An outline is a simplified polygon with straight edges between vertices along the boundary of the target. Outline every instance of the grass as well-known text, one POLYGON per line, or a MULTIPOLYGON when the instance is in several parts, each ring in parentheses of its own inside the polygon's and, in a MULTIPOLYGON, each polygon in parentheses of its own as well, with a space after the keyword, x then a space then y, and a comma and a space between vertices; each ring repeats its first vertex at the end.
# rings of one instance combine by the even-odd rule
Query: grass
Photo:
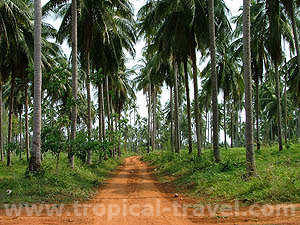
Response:
POLYGON ((204 150, 200 159, 195 154, 189 155, 186 150, 176 155, 166 151, 158 151, 143 155, 142 159, 157 167, 157 175, 161 181, 170 183, 176 186, 179 191, 186 192, 191 195, 203 198, 207 201, 214 202, 222 201, 241 200, 244 204, 261 203, 300 202, 300 144, 288 145, 282 152, 279 152, 277 146, 271 147, 262 147, 261 151, 256 152, 256 163, 258 176, 247 180, 244 179, 245 171, 245 148, 236 148, 225 150, 221 148, 222 159, 222 163, 214 163, 212 150, 204 150))
POLYGON ((92 197, 96 192, 98 186, 104 183, 105 179, 109 176, 110 172, 123 162, 124 157, 117 159, 110 159, 90 166, 84 165, 80 162, 76 160, 76 168, 73 170, 68 167, 67 161, 67 157, 63 154, 60 164, 59 171, 56 173, 55 166, 55 158, 49 154, 44 158, 42 168, 43 174, 31 177, 25 177, 25 171, 27 167, 27 161, 19 161, 17 158, 13 160, 13 165, 8 168, 4 162, 0 162, 0 203, 70 203, 76 201, 83 201, 92 197), (7 194, 6 190, 12 190, 11 196, 7 194))

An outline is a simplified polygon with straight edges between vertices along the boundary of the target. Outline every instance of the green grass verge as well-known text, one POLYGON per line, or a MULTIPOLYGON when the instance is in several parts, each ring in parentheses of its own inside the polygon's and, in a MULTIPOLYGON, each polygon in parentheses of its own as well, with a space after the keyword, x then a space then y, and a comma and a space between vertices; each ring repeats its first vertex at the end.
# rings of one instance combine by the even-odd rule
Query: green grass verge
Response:
POLYGON ((83 201, 93 197, 97 190, 96 187, 104 183, 104 180, 109 177, 110 172, 123 162, 125 156, 118 159, 112 159, 91 165, 92 166, 82 165, 81 161, 76 161, 76 167, 74 170, 70 169, 67 163, 67 159, 65 155, 63 155, 60 163, 58 173, 55 169, 55 159, 51 155, 47 155, 42 163, 43 174, 30 177, 31 178, 25 177, 25 171, 28 165, 26 161, 20 161, 16 158, 13 162, 12 166, 8 168, 4 162, 0 162, 0 203, 70 203, 74 201, 83 201), (7 194, 6 190, 12 190, 11 196, 7 194))
POLYGON ((188 192, 191 195, 197 196, 211 202, 222 201, 240 200, 246 204, 259 203, 300 202, 300 145, 288 145, 282 152, 279 152, 277 146, 271 147, 262 147, 261 151, 256 152, 256 161, 258 176, 247 180, 244 179, 245 171, 245 148, 236 148, 225 150, 221 148, 222 159, 222 163, 214 163, 212 150, 204 150, 202 155, 199 159, 196 154, 190 155, 185 150, 179 154, 175 154, 165 151, 158 151, 143 155, 142 159, 157 167, 157 175, 161 181, 174 184, 180 191, 188 192))

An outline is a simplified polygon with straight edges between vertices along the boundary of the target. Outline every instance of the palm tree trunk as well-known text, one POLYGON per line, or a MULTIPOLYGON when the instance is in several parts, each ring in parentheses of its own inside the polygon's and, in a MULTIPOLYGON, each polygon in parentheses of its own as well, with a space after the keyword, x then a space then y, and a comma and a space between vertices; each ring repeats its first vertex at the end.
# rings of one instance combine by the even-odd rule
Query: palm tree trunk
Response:
POLYGON ((281 151, 283 149, 282 144, 282 129, 281 108, 280 85, 280 79, 279 75, 278 66, 276 62, 275 65, 275 77, 276 87, 277 104, 278 122, 278 139, 279 151, 281 151))
MULTIPOLYGON (((12 124, 13 110, 14 98, 15 80, 14 75, 13 73, 13 77, 11 81, 11 90, 10 94, 9 111, 9 116, 8 133, 8 144, 12 143, 12 124)), ((7 149, 7 166, 11 166, 11 154, 9 146, 7 149)))
POLYGON ((208 144, 210 144, 210 140, 211 142, 210 137, 210 113, 208 110, 208 114, 207 129, 207 134, 208 132, 207 136, 208 144))
POLYGON ((230 147, 233 148, 233 141, 234 133, 233 128, 234 130, 233 121, 233 108, 231 105, 231 107, 230 118, 231 116, 230 120, 231 132, 231 142, 230 147))
POLYGON ((174 132, 173 121, 173 89, 171 85, 170 87, 170 119, 171 123, 170 128, 170 134, 171 138, 170 136, 171 144, 171 151, 174 152, 174 134, 173 130, 174 132))
POLYGON ((19 138, 20 152, 20 162, 22 159, 22 149, 23 151, 22 146, 22 113, 20 110, 19 115, 19 138))
POLYGON ((206 148, 207 144, 207 128, 208 116, 208 112, 206 107, 205 118, 205 135, 204 139, 205 137, 204 141, 205 139, 203 147, 206 148))
MULTIPOLYGON (((91 139, 91 132, 92 128, 91 119, 91 99, 90 82, 90 54, 88 49, 86 52, 86 80, 87 98, 87 105, 88 111, 87 126, 88 136, 89 142, 91 139)), ((92 161, 92 151, 90 150, 88 150, 88 154, 87 161, 88 165, 91 165, 92 161)))
MULTIPOLYGON (((120 122, 121 112, 122 111, 118 110, 118 116, 114 119, 116 120, 115 123, 115 128, 116 126, 115 130, 121 132, 121 126, 120 122)), ((120 149, 121 138, 119 134, 118 139, 118 141, 117 152, 119 158, 121 155, 121 147, 120 149)))
POLYGON ((272 120, 270 123, 270 140, 272 144, 273 141, 273 133, 272 120))
POLYGON ((210 134, 211 138, 210 136, 211 141, 211 145, 213 145, 213 131, 212 122, 213 118, 211 117, 213 117, 211 114, 210 119, 210 127, 211 131, 210 129, 210 134))
MULTIPOLYGON (((75 101, 77 100, 78 77, 77 53, 77 0, 72 0, 72 96, 75 101)), ((77 120, 77 102, 74 103, 72 107, 71 120, 71 143, 75 138, 76 134, 77 120)), ((71 145, 70 151, 68 155, 70 167, 74 169, 75 165, 74 156, 73 150, 71 145)))
POLYGON ((248 176, 252 176, 256 175, 256 170, 255 157, 253 147, 253 120, 252 97, 252 84, 251 67, 251 63, 250 32, 250 0, 243 0, 243 53, 244 71, 245 93, 245 109, 246 113, 245 134, 246 156, 246 168, 248 176))
POLYGON ((104 106, 104 98, 103 87, 103 83, 101 83, 99 87, 100 87, 100 100, 101 120, 102 120, 101 122, 102 136, 102 140, 99 141, 103 141, 105 138, 105 116, 104 111, 105 113, 104 106))
POLYGON ((187 102, 187 111, 188 129, 188 138, 189 150, 189 154, 193 153, 192 152, 192 132, 191 115, 190 101, 189 84, 189 80, 187 68, 187 62, 184 62, 184 65, 185 81, 186 96, 187 102))
MULTIPOLYGON (((137 146, 137 136, 135 132, 135 137, 133 139, 133 148, 134 152, 136 152, 137 146)), ((135 131, 136 121, 136 110, 134 107, 134 126, 133 127, 135 131)))
POLYGON ((148 89, 148 138, 147 153, 150 153, 150 149, 151 137, 151 92, 152 94, 151 88, 151 84, 150 82, 148 89))
POLYGON ((200 125, 199 110, 199 106, 198 87, 198 79, 197 64, 197 60, 195 50, 192 50, 191 58, 192 60, 193 74, 194 92, 194 113, 196 130, 197 144, 197 153, 199 157, 201 154, 201 144, 200 129, 200 125))
POLYGON ((174 89, 174 93, 175 111, 175 146, 175 152, 178 153, 180 152, 180 144, 179 127, 179 115, 178 92, 178 65, 176 61, 174 63, 174 82, 175 86, 174 89))
POLYGON ((206 108, 206 127, 205 134, 206 142, 206 146, 205 146, 206 148, 209 144, 209 114, 207 106, 206 108))
POLYGON ((259 83, 258 78, 257 78, 255 86, 256 93, 255 98, 255 102, 256 118, 256 138, 257 146, 257 150, 260 150, 260 141, 259 132, 260 134, 259 127, 259 83))
POLYGON ((99 136, 97 137, 99 137, 99 141, 102 141, 103 139, 103 134, 102 123, 103 119, 102 108, 101 90, 101 84, 98 84, 98 125, 99 129, 98 132, 99 136))
POLYGON ((3 99, 2 96, 3 85, 1 81, 0 83, 0 152, 1 162, 5 161, 4 160, 3 145, 2 127, 2 102, 3 104, 2 99, 3 99))
MULTIPOLYGON (((114 121, 113 114, 114 116, 113 105, 112 96, 111 92, 109 92, 110 106, 111 118, 110 116, 111 120, 111 131, 113 135, 114 132, 114 121)), ((112 152, 113 152, 113 157, 115 157, 116 150, 115 145, 112 152)), ((114 139, 113 141, 115 141, 114 139)))
POLYGON ((284 109, 285 107, 284 112, 284 130, 285 144, 287 144, 287 93, 286 89, 287 85, 286 75, 285 74, 285 79, 284 94, 284 109))
POLYGON ((218 162, 220 161, 219 140, 219 135, 218 114, 218 98, 217 100, 218 92, 218 87, 216 71, 216 51, 215 34, 214 5, 214 0, 210 0, 208 1, 209 13, 209 34, 210 44, 211 66, 212 88, 212 96, 213 118, 213 146, 215 161, 218 162))
POLYGON ((42 14, 41 9, 41 0, 34 0, 34 12, 35 16, 34 31, 34 113, 33 130, 33 134, 32 147, 31 156, 29 164, 29 171, 39 171, 41 164, 41 136, 40 138, 41 130, 41 102, 42 82, 41 59, 41 18, 42 14))
POLYGON ((28 84, 26 84, 25 89, 25 141, 26 157, 28 162, 29 160, 30 155, 29 150, 29 129, 28 114, 28 110, 29 112, 28 107, 28 84))
MULTIPOLYGON (((109 134, 109 139, 111 143, 112 140, 112 136, 111 119, 112 114, 111 116, 110 98, 109 85, 108 75, 106 75, 105 78, 106 97, 107 97, 106 101, 107 105, 107 118, 108 130, 110 131, 109 134)), ((113 154, 113 152, 111 149, 110 151, 110 155, 112 158, 113 154)))
POLYGON ((153 117, 152 122, 152 151, 156 150, 155 149, 155 145, 156 131, 156 109, 157 97, 155 88, 154 87, 152 92, 153 98, 153 102, 152 117, 153 117))
POLYGON ((200 110, 199 116, 200 120, 199 120, 200 134, 200 146, 202 150, 203 141, 203 137, 202 128, 203 127, 202 122, 202 115, 200 110))
POLYGON ((227 134, 226 119, 226 96, 224 92, 224 144, 226 151, 227 149, 227 134))
POLYGON ((240 127, 240 119, 239 121, 240 115, 240 108, 241 100, 238 101, 236 116, 235 121, 236 119, 235 123, 236 127, 235 128, 235 145, 238 146, 239 146, 240 142, 239 132, 240 130, 239 131, 240 127))

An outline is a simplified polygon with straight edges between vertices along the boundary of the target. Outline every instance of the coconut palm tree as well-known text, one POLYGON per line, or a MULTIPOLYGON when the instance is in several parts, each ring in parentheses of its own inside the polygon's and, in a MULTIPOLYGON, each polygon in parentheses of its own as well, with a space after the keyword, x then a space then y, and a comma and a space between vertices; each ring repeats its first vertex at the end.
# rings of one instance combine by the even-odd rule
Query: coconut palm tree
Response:
MULTIPOLYGON (((4 83, 8 80, 11 73, 13 67, 12 64, 14 57, 12 52, 16 53, 17 43, 24 41, 24 37, 23 33, 24 29, 30 28, 30 23, 31 13, 28 7, 24 1, 20 0, 0 0, 0 34, 0 50, 1 54, 0 63, 0 83, 1 87, 0 90, 1 99, 2 97, 2 87, 4 83)), ((1 160, 3 160, 3 149, 2 144, 3 142, 1 134, 0 141, 1 160)), ((10 153, 8 150, 7 155, 7 165, 10 166, 11 164, 10 153)), ((2 135, 2 121, 0 121, 0 132, 2 135)), ((2 99, 1 100, 0 115, 2 115, 2 99)), ((9 115, 12 115, 12 111, 11 109, 9 115)), ((12 82, 15 79, 11 79, 12 82)), ((11 131, 10 127, 8 131, 11 131)), ((7 139, 10 140, 10 138, 7 139)))
MULTIPOLYGON (((72 36, 72 87, 72 94, 73 102, 71 118, 71 135, 70 140, 71 138, 71 143, 75 138, 76 134, 77 122, 77 102, 78 82, 78 67, 77 62, 78 52, 77 21, 77 0, 72 0, 72 36)), ((70 150, 68 154, 69 162, 70 166, 74 169, 75 165, 74 156, 74 154, 72 150, 72 143, 71 146, 70 150)))
POLYGON ((271 57, 275 70, 275 84, 277 99, 277 103, 278 109, 277 107, 278 119, 278 143, 279 151, 283 150, 282 141, 282 130, 281 107, 280 84, 280 80, 279 67, 282 62, 282 38, 288 41, 291 47, 294 47, 292 33, 284 15, 282 15, 280 8, 280 4, 279 0, 275 0, 273 1, 267 1, 266 4, 267 13, 269 20, 269 35, 267 46, 268 51, 271 57), (274 48, 275 45, 278 48, 274 48))
POLYGON ((41 44, 41 33, 42 15, 41 0, 35 0, 34 3, 34 16, 35 20, 34 27, 34 111, 33 134, 31 156, 29 164, 29 171, 38 171, 41 166, 41 108, 41 91, 42 85, 41 56, 42 45, 41 44))
POLYGON ((214 7, 214 0, 209 0, 208 2, 209 14, 209 34, 210 44, 211 66, 212 88, 212 95, 213 117, 213 146, 215 161, 218 162, 220 161, 219 142, 219 137, 218 116, 218 98, 217 100, 218 87, 216 71, 216 58, 215 27, 215 21, 214 16, 215 18, 214 7))
POLYGON ((246 162, 246 168, 248 176, 252 176, 256 175, 256 170, 255 157, 253 147, 253 125, 252 95, 252 88, 251 65, 251 50, 250 43, 251 39, 250 26, 250 0, 243 0, 243 66, 245 86, 245 103, 246 119, 245 128, 246 162))

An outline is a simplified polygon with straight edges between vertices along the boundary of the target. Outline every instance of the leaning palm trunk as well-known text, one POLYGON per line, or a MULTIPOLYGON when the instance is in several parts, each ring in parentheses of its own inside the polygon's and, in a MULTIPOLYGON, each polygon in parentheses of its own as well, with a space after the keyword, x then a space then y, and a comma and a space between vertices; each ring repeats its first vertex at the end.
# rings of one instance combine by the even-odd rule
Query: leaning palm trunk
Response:
MULTIPOLYGON (((77 118, 77 101, 76 103, 77 97, 78 78, 77 57, 77 2, 76 0, 72 0, 72 96, 75 103, 73 103, 71 117, 71 143, 75 138, 76 134, 77 118)), ((69 161, 71 168, 74 168, 75 164, 74 159, 74 154, 72 144, 68 155, 69 161)))
POLYGON ((174 85, 175 83, 174 92, 174 97, 175 115, 174 113, 175 118, 174 123, 175 121, 175 152, 178 153, 180 152, 180 144, 179 127, 179 116, 178 91, 178 65, 176 61, 174 63, 174 85))
POLYGON ((30 155, 29 152, 29 131, 28 114, 28 86, 26 83, 25 90, 25 142, 26 156, 28 162, 29 160, 30 155))
POLYGON ((33 132, 33 136, 32 145, 31 156, 29 164, 29 171, 39 171, 41 164, 41 136, 40 138, 41 130, 41 98, 42 84, 41 61, 41 14, 42 16, 41 9, 41 0, 34 0, 34 12, 35 16, 34 29, 34 111, 33 132))
POLYGON ((189 80, 187 68, 187 62, 184 62, 184 65, 185 81, 186 96, 187 102, 187 111, 188 129, 188 138, 189 150, 189 154, 193 153, 192 152, 192 131, 191 116, 190 101, 189 84, 189 80))
POLYGON ((255 158, 253 147, 253 120, 252 97, 252 86, 251 65, 250 34, 250 0, 243 0, 243 57, 244 71, 245 93, 245 102, 246 120, 245 127, 246 161, 246 168, 248 176, 252 176, 256 175, 256 171, 255 158))
MULTIPOLYGON (((9 116, 8 133, 8 143, 9 145, 12 141, 12 120, 13 112, 14 96, 15 82, 15 78, 13 77, 11 81, 11 90, 10 94, 9 111, 9 116)), ((11 155, 10 148, 7 148, 7 166, 11 166, 11 155)))
POLYGON ((0 155, 1 159, 0 159, 2 163, 4 160, 3 145, 2 129, 2 93, 3 85, 1 81, 0 84, 0 155))
MULTIPOLYGON (((91 99, 90 82, 90 55, 88 50, 86 53, 86 80, 87 98, 88 116, 87 121, 88 125, 87 123, 88 138, 90 142, 91 139, 91 132, 92 128, 91 119, 91 99)), ((92 161, 92 151, 90 150, 88 150, 88 156, 87 161, 88 165, 91 165, 92 161)))
POLYGON ((218 101, 217 97, 218 93, 218 88, 216 70, 216 53, 215 32, 214 11, 214 0, 210 0, 208 1, 209 5, 209 30, 210 48, 211 62, 211 66, 212 96, 213 118, 213 149, 214 153, 215 161, 218 162, 220 161, 219 140, 219 135, 218 114, 218 101))
POLYGON ((280 81, 278 67, 277 63, 275 63, 275 78, 276 88, 277 104, 278 122, 278 142, 279 150, 280 152, 283 148, 282 143, 282 122, 281 109, 281 105, 280 88, 280 81))
POLYGON ((198 81, 197 64, 197 60, 195 50, 192 50, 191 55, 193 71, 193 75, 194 91, 194 113, 196 130, 197 146, 197 153, 199 157, 201 154, 201 146, 200 127, 200 121, 199 110, 199 106, 198 87, 198 81))

